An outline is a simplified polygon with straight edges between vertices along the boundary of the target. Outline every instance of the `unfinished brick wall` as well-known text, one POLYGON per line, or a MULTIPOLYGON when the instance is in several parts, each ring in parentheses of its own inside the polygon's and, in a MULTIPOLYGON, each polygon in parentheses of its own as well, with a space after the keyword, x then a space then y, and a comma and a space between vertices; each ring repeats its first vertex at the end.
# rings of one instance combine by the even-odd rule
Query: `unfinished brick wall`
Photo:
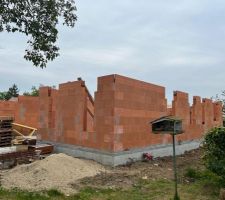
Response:
POLYGON ((39 124, 39 97, 25 96, 19 96, 18 99, 15 110, 15 122, 18 123, 33 127, 38 128, 39 124))
POLYGON ((82 146, 87 145, 89 138, 89 131, 93 131, 93 119, 94 113, 93 104, 93 100, 88 92, 84 81, 73 81, 75 82, 70 82, 59 85, 59 90, 57 100, 56 124, 56 133, 61 136, 59 141, 69 144, 74 144, 82 146))
POLYGON ((221 113, 222 109, 222 102, 215 102, 213 103, 214 109, 214 122, 216 126, 221 126, 223 123, 223 118, 221 113))
POLYGON ((159 144, 163 142, 164 136, 153 135, 150 130, 149 122, 159 117, 166 115, 167 111, 167 105, 165 97, 165 88, 163 87, 117 75, 110 75, 98 78, 98 89, 95 95, 95 126, 97 135, 97 139, 99 142, 99 148, 110 151, 120 151, 133 148, 144 147, 153 144, 159 144))
POLYGON ((151 128, 149 122, 163 116, 172 114, 182 119, 185 133, 178 136, 178 140, 184 141, 201 138, 205 131, 214 126, 222 124, 222 117, 221 113, 222 107, 221 103, 214 103, 210 100, 204 99, 201 103, 201 98, 196 95, 193 99, 193 104, 190 108, 187 92, 175 91, 172 107, 167 108, 167 101, 165 97, 165 88, 163 87, 117 75, 98 77, 98 87, 95 93, 95 103, 86 87, 84 81, 77 81, 60 84, 58 90, 47 87, 40 88, 40 123, 39 132, 41 139, 87 147, 113 152, 122 151, 135 148, 140 148, 152 145, 171 143, 171 139, 170 135, 156 135, 151 132, 151 128))
POLYGON ((15 111, 17 102, 13 101, 0 101, 0 116, 8 116, 15 117, 15 111))
POLYGON ((55 130, 56 109, 56 103, 58 91, 57 90, 50 87, 42 87, 39 89, 40 105, 39 125, 38 130, 40 139, 44 140, 48 140, 57 141, 55 130))
POLYGON ((202 108, 201 97, 197 96, 194 96, 193 99, 193 104, 191 108, 191 124, 196 125, 202 125, 202 118, 203 120, 202 113, 202 108))
POLYGON ((16 101, 0 101, 0 116, 10 116, 14 117, 14 122, 33 127, 38 128, 39 124, 39 97, 21 96, 19 96, 16 101))
POLYGON ((189 140, 196 139, 200 139, 204 134, 205 133, 204 128, 202 121, 203 121, 202 108, 201 97, 197 96, 194 96, 193 99, 193 106, 192 104, 191 109, 190 118, 191 120, 189 125, 185 131, 185 136, 183 139, 189 140))
POLYGON ((181 135, 178 136, 178 140, 182 141, 187 140, 189 140, 192 136, 189 134, 188 133, 190 127, 191 121, 191 109, 189 103, 189 94, 181 91, 174 91, 172 105, 172 115, 182 119, 182 123, 183 129, 185 132, 181 135))
POLYGON ((89 132, 94 132, 94 101, 92 97, 88 91, 87 92, 87 111, 84 112, 87 112, 87 118, 86 131, 89 132))
POLYGON ((216 126, 221 126, 222 124, 222 104, 218 102, 213 103, 212 100, 204 98, 201 102, 201 98, 198 96, 194 96, 193 99, 193 104, 190 108, 188 100, 188 94, 183 92, 177 91, 174 92, 174 97, 172 111, 172 115, 179 117, 183 122, 183 128, 185 132, 182 135, 178 136, 178 140, 184 141, 188 140, 199 139, 210 129, 216 126))
POLYGON ((209 99, 202 99, 198 96, 194 96, 192 106, 190 106, 187 93, 175 90, 172 106, 167 107, 167 101, 165 97, 165 88, 160 86, 118 75, 109 75, 98 78, 98 86, 94 101, 87 88, 82 80, 60 84, 58 90, 48 87, 41 87, 39 91, 39 97, 19 96, 17 101, 0 101, 0 115, 15 117, 15 122, 38 128, 39 136, 40 139, 98 149, 111 152, 125 151, 129 149, 140 148, 152 145, 171 143, 171 139, 170 135, 156 135, 151 132, 151 128, 149 122, 166 115, 173 115, 183 119, 183 127, 185 132, 176 139, 182 141, 186 141, 201 138, 207 131, 213 127, 222 125, 222 104, 218 102, 213 102, 209 99))
POLYGON ((190 106, 187 93, 179 91, 175 91, 172 106, 167 107, 167 101, 165 97, 165 89, 166 88, 141 81, 118 75, 109 75, 98 78, 98 87, 95 93, 95 102, 88 91, 84 81, 77 81, 60 84, 58 90, 47 87, 40 88, 40 114, 39 118, 40 122, 39 131, 42 140, 47 140, 69 144, 80 146, 93 148, 111 152, 115 152, 144 147, 152 145, 171 143, 171 135, 156 135, 151 132, 151 128, 149 122, 166 115, 173 115, 182 119, 185 133, 177 137, 179 141, 186 141, 201 138, 204 133, 209 129, 213 127, 222 125, 222 104, 217 102, 213 103, 210 99, 202 99, 197 96, 193 96, 193 105, 190 106))
POLYGON ((187 93, 179 91, 175 91, 174 94, 174 98, 172 102, 172 115, 179 117, 183 120, 182 121, 184 129, 190 124, 190 111, 189 98, 187 93))
POLYGON ((56 126, 57 130, 56 132, 60 135, 62 135, 61 140, 62 142, 70 144, 78 144, 82 139, 82 131, 84 131, 84 114, 83 116, 84 110, 85 97, 85 92, 84 88, 81 87, 82 82, 72 82, 68 83, 60 84, 59 87, 57 111, 56 126))
POLYGON ((73 144, 83 146, 89 146, 93 147, 92 143, 93 143, 92 135, 96 133, 93 132, 94 116, 94 103, 93 99, 87 89, 84 81, 76 81, 72 82, 64 83, 59 85, 59 89, 57 90, 47 87, 40 88, 40 120, 39 135, 42 140, 47 140, 69 144, 73 144))
POLYGON ((205 130, 209 129, 214 126, 214 107, 213 103, 211 99, 204 98, 202 101, 202 118, 203 116, 202 122, 205 128, 205 130))
POLYGON ((177 91, 174 92, 174 98, 172 104, 172 108, 167 108, 165 94, 165 88, 140 81, 117 75, 110 75, 98 78, 98 89, 95 95, 95 125, 99 146, 98 148, 113 152, 152 145, 170 143, 172 138, 168 135, 155 135, 150 131, 149 122, 162 116, 171 114, 182 119, 184 132, 183 134, 178 136, 178 140, 185 141, 196 139, 200 139, 207 131, 213 127, 222 125, 222 104, 217 102, 215 103, 208 99, 204 99, 201 103, 201 98, 197 96, 193 96, 193 104, 190 108, 188 93, 177 91))

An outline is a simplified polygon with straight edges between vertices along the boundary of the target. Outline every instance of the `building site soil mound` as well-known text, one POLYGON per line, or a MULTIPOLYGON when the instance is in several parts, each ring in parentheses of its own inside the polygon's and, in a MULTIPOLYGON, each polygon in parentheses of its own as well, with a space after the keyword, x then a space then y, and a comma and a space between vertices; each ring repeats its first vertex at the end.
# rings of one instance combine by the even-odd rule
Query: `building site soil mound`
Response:
MULTIPOLYGON (((79 190, 87 187, 106 188, 118 188, 127 189, 137 184, 141 179, 146 180, 151 180, 164 179, 173 180, 173 166, 172 157, 157 158, 152 161, 144 162, 139 161, 122 166, 114 167, 104 167, 95 162, 71 157, 63 154, 56 154, 50 156, 43 160, 27 165, 23 165, 2 173, 3 178, 2 183, 3 187, 10 188, 16 187, 29 190, 43 190, 55 188, 66 194, 70 194, 78 192, 79 190)), ((202 152, 200 148, 186 153, 177 157, 178 176, 180 182, 184 182, 188 181, 183 175, 187 168, 192 167, 198 169, 204 168, 201 160, 202 152)))
POLYGON ((30 191, 39 191, 43 190, 56 189, 66 194, 68 194, 76 192, 74 188, 72 188, 71 183, 75 182, 80 179, 87 177, 92 177, 105 170, 103 166, 93 161, 85 160, 71 157, 64 154, 53 154, 42 160, 36 161, 30 164, 16 166, 16 167, 10 170, 4 171, 1 178, 2 186, 9 189, 12 188, 17 188, 30 191))

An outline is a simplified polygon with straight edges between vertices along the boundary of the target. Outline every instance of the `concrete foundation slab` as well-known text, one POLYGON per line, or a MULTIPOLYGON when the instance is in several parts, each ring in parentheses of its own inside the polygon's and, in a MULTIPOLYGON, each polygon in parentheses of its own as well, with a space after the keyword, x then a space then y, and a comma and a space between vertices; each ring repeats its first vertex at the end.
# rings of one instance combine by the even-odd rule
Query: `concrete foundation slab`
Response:
MULTIPOLYGON (((41 143, 45 142, 53 144, 56 147, 54 148, 56 153, 64 153, 71 156, 76 157, 94 160, 104 165, 115 166, 121 165, 125 164, 131 160, 136 161, 141 160, 142 158, 143 153, 151 153, 154 157, 158 157, 171 156, 172 154, 172 146, 171 144, 167 145, 158 145, 150 146, 145 148, 135 149, 113 153, 104 151, 100 151, 95 149, 88 148, 65 144, 49 142, 50 141, 40 141, 41 143)), ((199 148, 201 141, 199 140, 194 140, 192 141, 184 142, 176 145, 176 154, 179 155, 184 154, 185 151, 188 151, 199 148)))

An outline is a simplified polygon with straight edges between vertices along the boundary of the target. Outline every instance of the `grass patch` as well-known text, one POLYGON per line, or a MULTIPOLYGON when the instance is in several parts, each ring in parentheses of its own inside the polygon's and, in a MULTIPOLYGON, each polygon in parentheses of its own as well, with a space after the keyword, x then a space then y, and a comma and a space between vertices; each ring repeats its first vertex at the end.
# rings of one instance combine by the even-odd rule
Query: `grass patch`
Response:
POLYGON ((60 192, 55 189, 47 190, 49 191, 36 192, 24 191, 17 189, 16 188, 11 190, 7 190, 2 188, 0 188, 0 200, 4 199, 5 200, 49 200, 56 199, 60 200, 64 199, 64 195, 60 192))
POLYGON ((187 168, 185 172, 184 176, 192 179, 199 179, 201 177, 201 173, 193 168, 187 168))
POLYGON ((55 189, 50 189, 52 190, 49 190, 46 192, 49 197, 61 197, 65 195, 59 191, 55 189))
MULTIPOLYGON (((188 168, 185 173, 185 177, 195 182, 194 184, 188 184, 191 185, 187 188, 190 189, 192 189, 193 185, 194 187, 198 187, 201 194, 203 195, 214 196, 218 198, 219 192, 220 190, 224 185, 222 178, 220 177, 208 170, 197 170, 192 168, 188 168)), ((187 190, 190 192, 193 192, 191 191, 187 190)))
MULTIPOLYGON (((174 195, 174 182, 169 180, 143 181, 141 180, 138 184, 134 185, 131 189, 127 190, 117 189, 100 189, 100 190, 90 188, 82 190, 80 193, 70 198, 72 200, 121 200, 160 200, 172 200, 174 195)), ((215 188, 211 188, 211 184, 209 187, 212 189, 208 192, 205 191, 209 189, 206 188, 201 182, 197 181, 190 184, 179 184, 178 189, 180 198, 185 200, 189 199, 196 200, 218 200, 218 190, 212 192, 215 188)))
MULTIPOLYGON (((16 190, 17 189, 11 190, 0 189, 0 199, 15 200, 67 200, 168 200, 173 199, 174 191, 174 182, 170 180, 141 180, 131 188, 126 190, 120 189, 103 189, 87 188, 83 189, 77 194, 68 197, 63 195, 62 193, 54 189, 48 191, 40 192, 31 192, 16 190)), ((193 169, 187 169, 185 176, 189 178, 194 178, 196 181, 188 183, 182 183, 178 185, 178 189, 179 195, 181 200, 185 200, 189 199, 196 200, 217 200, 219 195, 219 190, 221 185, 220 180, 217 176, 208 171, 196 171, 193 169)))
POLYGON ((30 199, 35 200, 48 200, 50 199, 46 196, 40 193, 34 192, 22 191, 17 189, 7 190, 1 188, 0 191, 0 199, 15 200, 32 200, 30 199))

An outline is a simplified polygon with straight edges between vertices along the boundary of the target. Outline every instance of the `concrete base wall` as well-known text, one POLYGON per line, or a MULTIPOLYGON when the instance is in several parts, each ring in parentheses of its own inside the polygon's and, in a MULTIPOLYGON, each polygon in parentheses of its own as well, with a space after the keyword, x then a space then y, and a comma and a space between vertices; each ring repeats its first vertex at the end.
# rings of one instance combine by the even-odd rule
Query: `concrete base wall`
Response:
MULTIPOLYGON (((157 145, 146 147, 147 148, 134 149, 126 151, 119 152, 113 153, 102 151, 97 150, 89 148, 82 147, 71 145, 56 143, 51 142, 47 141, 42 141, 40 142, 45 142, 53 144, 55 147, 55 152, 58 153, 64 153, 71 156, 76 157, 89 159, 94 160, 104 165, 115 166, 121 165, 125 164, 131 160, 136 161, 141 160, 142 158, 143 153, 151 153, 154 157, 158 157, 171 156, 173 152, 172 151, 172 145, 157 145)), ((195 141, 190 141, 181 143, 176 145, 176 155, 179 155, 184 154, 185 151, 188 151, 199 148, 201 141, 199 140, 193 140, 195 141)))

